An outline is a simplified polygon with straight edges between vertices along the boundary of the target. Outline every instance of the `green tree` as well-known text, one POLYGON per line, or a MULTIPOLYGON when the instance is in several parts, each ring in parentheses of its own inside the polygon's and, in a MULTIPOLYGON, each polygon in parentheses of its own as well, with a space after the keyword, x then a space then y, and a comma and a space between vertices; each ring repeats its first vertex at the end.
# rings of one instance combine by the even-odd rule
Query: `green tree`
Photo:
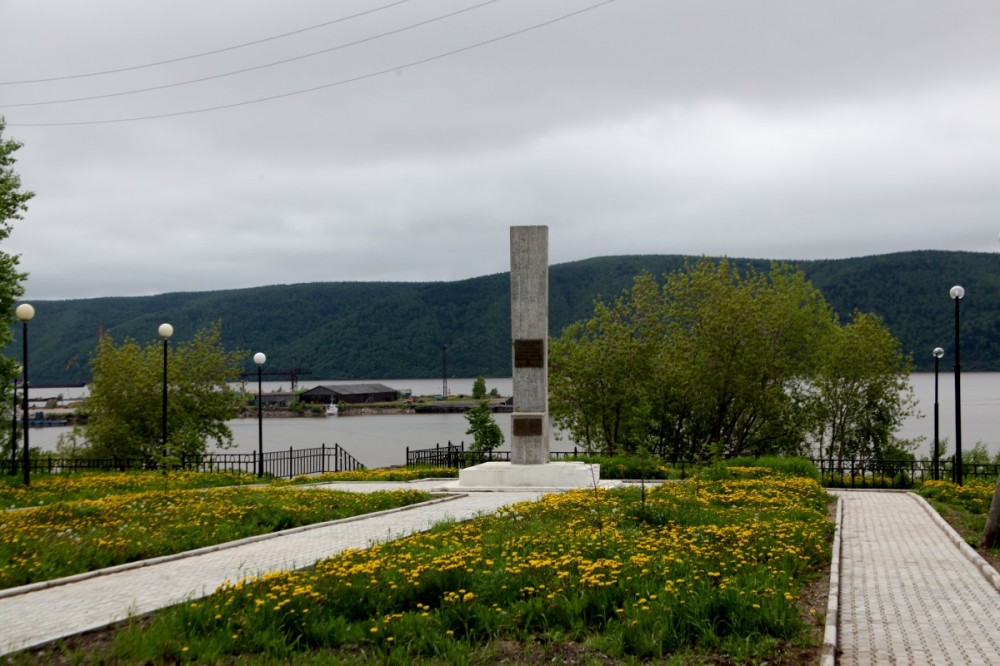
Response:
POLYGON ((650 324, 648 320, 657 314, 650 305, 659 298, 659 287, 650 275, 638 276, 631 291, 627 290, 608 305, 599 301, 594 305, 594 316, 589 320, 572 324, 565 328, 560 338, 551 341, 549 349, 550 374, 549 378, 550 412, 556 424, 587 451, 609 453, 634 452, 645 435, 643 428, 648 418, 649 404, 645 379, 650 377, 652 359, 648 344, 650 324))
POLYGON ((238 415, 243 403, 243 396, 229 385, 239 378, 241 364, 247 355, 245 351, 226 352, 220 343, 221 324, 217 323, 195 333, 193 340, 175 345, 169 352, 167 379, 168 392, 167 435, 167 451, 162 448, 162 408, 163 362, 162 342, 153 341, 144 347, 131 338, 118 345, 107 337, 102 341, 91 360, 93 379, 85 406, 88 418, 84 433, 88 446, 85 454, 97 457, 140 457, 153 461, 178 459, 180 455, 205 453, 210 439, 221 448, 233 446, 233 437, 226 421, 238 415))
POLYGON ((477 376, 472 387, 472 397, 477 400, 481 400, 486 397, 487 393, 485 378, 482 376, 477 376))
POLYGON ((833 329, 820 356, 817 371, 812 380, 814 417, 813 442, 820 454, 828 457, 878 461, 893 458, 912 449, 914 444, 896 439, 894 434, 916 407, 909 381, 912 360, 902 352, 900 344, 877 316, 856 312, 849 324, 833 329))
POLYGON ((815 360, 811 353, 828 334, 836 319, 818 290, 809 283, 802 272, 785 265, 773 265, 766 275, 748 267, 741 271, 727 260, 715 261, 704 259, 667 277, 663 290, 666 322, 660 374, 672 385, 666 406, 683 419, 681 433, 695 459, 715 455, 727 457, 771 453, 797 453, 806 431, 802 416, 806 380, 813 371, 815 360))
POLYGON ((963 467, 979 465, 988 465, 993 464, 993 460, 984 442, 978 441, 970 451, 963 453, 963 467))
POLYGON ((748 268, 741 271, 727 261, 701 260, 665 277, 661 287, 649 273, 636 278, 633 287, 610 304, 596 302, 592 319, 571 325, 550 346, 550 409, 557 424, 586 448, 611 453, 642 450, 677 458, 697 458, 799 451, 808 424, 803 419, 807 383, 814 361, 809 353, 834 325, 833 315, 820 294, 799 271, 776 265, 765 275, 748 268))
MULTIPOLYGON (((13 139, 4 137, 5 121, 0 115, 0 241, 6 240, 12 234, 12 221, 23 219, 23 213, 27 211, 27 202, 35 195, 31 192, 23 189, 19 175, 14 169, 15 160, 14 153, 23 145, 13 139)), ((19 256, 0 251, 0 311, 5 312, 9 323, 15 321, 13 313, 16 301, 23 293, 22 283, 28 276, 19 270, 19 256)), ((0 414, 4 415, 3 423, 11 423, 11 417, 13 384, 20 371, 18 361, 10 358, 0 358, 0 414)), ((10 459, 11 447, 15 445, 11 440, 11 431, 7 427, 0 436, 0 461, 5 462, 10 459)), ((10 326, 1 326, 0 331, 0 348, 6 347, 13 339, 10 326)))
POLYGON ((473 436, 473 442, 469 449, 477 451, 491 452, 504 443, 504 436, 501 429, 494 419, 487 399, 482 399, 478 405, 466 412, 466 419, 469 424, 469 428, 465 433, 473 436))

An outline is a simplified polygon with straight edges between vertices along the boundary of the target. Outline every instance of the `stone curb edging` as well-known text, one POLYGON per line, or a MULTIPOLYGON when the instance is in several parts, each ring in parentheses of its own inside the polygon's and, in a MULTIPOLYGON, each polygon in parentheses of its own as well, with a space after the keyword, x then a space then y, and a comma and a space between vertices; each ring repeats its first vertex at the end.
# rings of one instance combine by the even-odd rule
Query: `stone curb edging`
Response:
POLYGON ((830 572, 830 584, 824 632, 824 638, 820 660, 820 666, 834 666, 836 662, 836 655, 838 640, 839 606, 840 567, 842 522, 843 518, 843 498, 838 497, 835 524, 835 532, 833 541, 830 572))
POLYGON ((1 599, 83 581, 93 578, 179 560, 285 536, 340 524, 355 522, 366 519, 424 507, 465 497, 466 493, 448 493, 447 495, 416 504, 340 519, 311 524, 265 534, 256 535, 237 540, 157 557, 135 561, 64 577, 0 590, 1 599))
POLYGON ((952 542, 958 547, 963 554, 980 572, 996 590, 1000 592, 1000 573, 958 534, 954 529, 923 497, 911 492, 909 493, 924 509, 952 542))

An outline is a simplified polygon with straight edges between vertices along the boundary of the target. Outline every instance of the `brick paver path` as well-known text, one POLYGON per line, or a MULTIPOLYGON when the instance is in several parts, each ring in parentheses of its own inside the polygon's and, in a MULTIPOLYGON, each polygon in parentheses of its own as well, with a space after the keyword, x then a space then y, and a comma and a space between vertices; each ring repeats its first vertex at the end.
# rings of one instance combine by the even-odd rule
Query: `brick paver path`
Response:
POLYGON ((1000 593, 950 539, 947 533, 925 509, 918 497, 905 493, 852 491, 837 493, 844 501, 842 531, 838 664, 865 666, 888 664, 951 664, 956 666, 1000 664, 1000 593))

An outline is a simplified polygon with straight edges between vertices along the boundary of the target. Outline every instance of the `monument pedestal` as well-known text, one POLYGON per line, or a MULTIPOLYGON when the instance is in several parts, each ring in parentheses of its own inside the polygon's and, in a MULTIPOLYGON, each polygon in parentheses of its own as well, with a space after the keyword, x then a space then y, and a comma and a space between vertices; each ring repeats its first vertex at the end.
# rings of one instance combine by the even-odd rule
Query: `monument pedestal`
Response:
POLYGON ((536 489, 541 488, 562 489, 591 488, 598 484, 600 477, 600 465, 580 462, 552 462, 541 465, 524 465, 505 462, 489 462, 459 470, 458 488, 476 490, 511 488, 536 489))

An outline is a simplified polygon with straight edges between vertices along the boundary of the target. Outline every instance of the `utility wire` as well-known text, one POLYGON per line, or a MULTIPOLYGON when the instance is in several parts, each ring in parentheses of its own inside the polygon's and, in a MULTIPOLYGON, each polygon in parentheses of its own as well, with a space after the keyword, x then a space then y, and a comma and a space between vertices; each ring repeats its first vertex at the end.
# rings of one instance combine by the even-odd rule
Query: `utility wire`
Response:
POLYGON ((288 37, 350 20, 374 13, 406 3, 413 0, 398 0, 382 6, 318 24, 298 29, 288 32, 252 41, 195 54, 139 65, 86 73, 43 78, 11 81, 0 81, 0 86, 10 85, 39 83, 93 77, 142 69, 180 62, 240 49, 251 46, 288 37))
POLYGON ((618 1, 619 0, 605 0, 569 13, 495 37, 407 63, 312 87, 233 103, 174 112, 112 119, 85 121, 41 123, 15 123, 7 122, 7 127, 40 127, 73 126, 123 123, 192 115, 234 108, 306 94, 320 90, 348 84, 415 67, 525 34, 583 14, 618 1))
POLYGON ((237 75, 293 62, 340 50, 404 32, 481 8, 500 0, 485 0, 484 2, 396 29, 321 50, 272 62, 223 73, 203 77, 189 80, 130 90, 82 97, 23 103, 3 104, 3 108, 27 107, 60 104, 125 96, 178 87, 237 75))

